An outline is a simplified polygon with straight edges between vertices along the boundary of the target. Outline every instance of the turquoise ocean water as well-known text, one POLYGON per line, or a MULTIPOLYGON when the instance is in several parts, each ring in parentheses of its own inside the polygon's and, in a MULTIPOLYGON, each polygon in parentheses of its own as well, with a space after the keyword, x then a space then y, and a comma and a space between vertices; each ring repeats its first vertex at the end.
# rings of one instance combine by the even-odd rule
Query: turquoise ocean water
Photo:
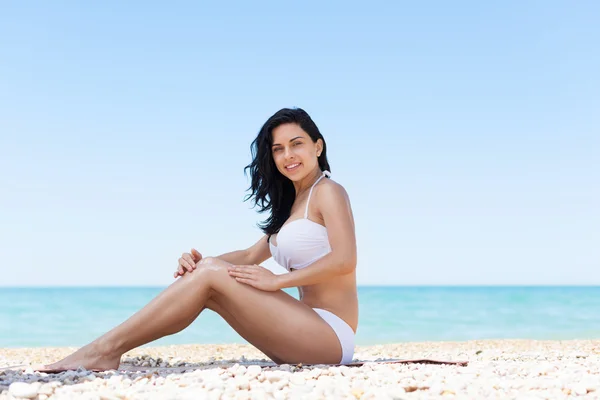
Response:
MULTIPOLYGON (((363 345, 413 341, 459 341, 477 339, 515 338, 546 339, 600 339, 600 287, 359 287, 360 314, 357 344, 363 345)), ((87 288, 0 288, 0 347, 77 346, 87 343, 129 317, 160 292, 163 288, 87 288)), ((150 345, 198 343, 246 343, 217 315, 207 310, 189 327, 180 333, 157 340, 150 345)))

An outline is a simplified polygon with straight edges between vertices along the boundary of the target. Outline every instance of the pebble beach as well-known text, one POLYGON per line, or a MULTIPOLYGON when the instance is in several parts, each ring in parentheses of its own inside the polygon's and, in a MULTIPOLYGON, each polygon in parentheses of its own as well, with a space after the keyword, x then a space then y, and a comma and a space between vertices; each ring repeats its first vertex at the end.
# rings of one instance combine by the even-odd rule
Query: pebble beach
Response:
POLYGON ((367 362, 359 367, 316 365, 274 365, 260 352, 249 345, 180 345, 138 348, 125 354, 118 370, 98 373, 84 370, 47 374, 34 372, 29 366, 50 363, 69 354, 77 348, 44 348, 0 349, 0 400, 27 398, 32 399, 83 399, 106 400, 129 399, 430 399, 442 398, 479 399, 535 399, 600 398, 600 340, 539 341, 525 340, 488 340, 484 341, 406 343, 356 347, 354 360, 367 362), (452 361, 468 361, 468 366, 420 364, 385 364, 376 361, 395 359, 418 359, 423 358, 452 361))

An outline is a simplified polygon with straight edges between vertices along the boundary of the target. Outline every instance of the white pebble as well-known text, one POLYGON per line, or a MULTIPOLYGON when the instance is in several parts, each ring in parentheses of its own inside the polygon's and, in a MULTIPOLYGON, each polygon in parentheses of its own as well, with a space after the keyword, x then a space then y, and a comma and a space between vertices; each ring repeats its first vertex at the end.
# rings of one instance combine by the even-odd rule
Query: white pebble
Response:
POLYGON ((38 390, 38 395, 44 395, 48 396, 52 395, 54 391, 54 387, 50 384, 46 383, 48 384, 43 384, 38 390))
POLYGON ((249 379, 251 379, 257 376, 262 373, 262 369, 260 366, 256 365, 252 365, 247 368, 246 375, 249 379))
POLYGON ((248 391, 244 390, 240 390, 235 393, 234 398, 236 400, 249 400, 250 398, 250 394, 248 391))
POLYGON ((582 396, 587 394, 587 389, 585 385, 580 384, 576 384, 572 386, 572 389, 575 394, 582 396))
POLYGON ((241 376, 245 374, 247 370, 248 369, 244 366, 241 366, 237 364, 233 367, 229 369, 231 370, 228 372, 232 373, 233 376, 241 376))
POLYGON ((278 391, 274 393, 273 396, 276 400, 282 400, 286 399, 287 395, 287 394, 282 391, 278 391))
POLYGON ((108 393, 100 393, 99 396, 101 400, 120 400, 119 398, 108 393))
POLYGON ((208 395, 209 400, 220 400, 223 393, 224 392, 220 389, 214 389, 209 392, 209 397, 208 395))
POLYGON ((239 377, 241 378, 236 378, 235 385, 235 386, 241 390, 245 390, 249 389, 250 383, 249 379, 245 377, 239 377))
POLYGON ((287 377, 283 377, 283 378, 273 383, 273 388, 278 391, 289 385, 289 381, 287 377))
POLYGON ((267 380, 272 383, 279 381, 282 377, 284 375, 280 372, 282 371, 265 371, 264 375, 267 380))
POLYGON ((38 393, 37 392, 41 384, 37 383, 30 384, 22 382, 13 382, 9 387, 9 392, 13 397, 22 398, 33 398, 37 397, 38 393))
POLYGON ((282 364, 277 368, 281 371, 291 372, 291 366, 288 364, 282 364))
POLYGON ((308 378, 311 379, 316 379, 322 374, 322 370, 320 369, 314 368, 316 369, 312 369, 308 374, 308 378))
POLYGON ((306 381, 305 378, 298 374, 295 374, 291 376, 290 381, 292 384, 299 385, 304 385, 306 381))

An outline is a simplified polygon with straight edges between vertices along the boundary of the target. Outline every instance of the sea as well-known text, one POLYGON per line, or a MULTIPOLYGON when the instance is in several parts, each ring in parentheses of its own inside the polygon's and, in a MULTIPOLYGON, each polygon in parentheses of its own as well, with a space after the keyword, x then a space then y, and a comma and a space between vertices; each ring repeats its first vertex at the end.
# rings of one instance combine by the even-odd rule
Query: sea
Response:
MULTIPOLYGON (((355 344, 360 345, 430 341, 463 341, 485 339, 532 339, 539 340, 600 339, 600 287, 583 286, 579 287, 500 287, 496 286, 476 287, 420 287, 360 286, 359 291, 359 324, 355 344)), ((72 346, 79 347, 93 340, 131 316, 165 288, 157 287, 69 287, 65 288, 0 288, 0 348, 72 346)), ((161 338, 147 345, 247 343, 216 314, 206 310, 186 329, 176 334, 161 338)), ((297 298, 297 291, 290 289, 288 293, 297 298)))

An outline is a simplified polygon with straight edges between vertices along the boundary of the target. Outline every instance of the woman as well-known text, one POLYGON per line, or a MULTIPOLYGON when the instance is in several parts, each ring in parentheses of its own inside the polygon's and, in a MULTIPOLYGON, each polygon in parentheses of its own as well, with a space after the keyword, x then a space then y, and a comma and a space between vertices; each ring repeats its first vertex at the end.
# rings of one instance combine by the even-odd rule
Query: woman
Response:
POLYGON ((354 223, 348 195, 341 185, 329 179, 329 169, 324 138, 308 114, 301 109, 282 109, 268 119, 252 144, 253 161, 245 168, 251 171, 251 196, 261 212, 270 210, 270 217, 260 226, 265 235, 251 247, 214 257, 204 257, 194 249, 182 255, 174 277, 178 279, 143 308, 123 323, 64 359, 48 366, 45 370, 64 370, 79 368, 105 370, 118 368, 121 356, 129 350, 186 328, 206 308, 215 311, 244 338, 277 363, 334 364, 352 362, 358 317, 358 307, 355 270, 357 257, 354 223), (288 272, 277 276, 259 265, 272 256, 288 272), (300 301, 280 289, 299 286, 300 301))

